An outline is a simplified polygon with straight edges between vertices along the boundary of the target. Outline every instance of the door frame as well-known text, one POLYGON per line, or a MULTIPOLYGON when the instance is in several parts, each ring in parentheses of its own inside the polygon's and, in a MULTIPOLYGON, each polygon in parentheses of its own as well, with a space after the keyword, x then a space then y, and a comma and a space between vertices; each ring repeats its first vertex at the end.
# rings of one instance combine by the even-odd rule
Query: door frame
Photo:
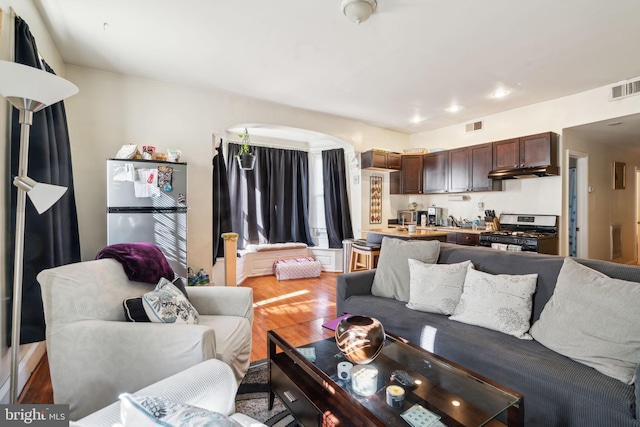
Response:
POLYGON ((564 184, 564 212, 566 213, 562 221, 562 229, 565 236, 563 247, 565 256, 569 254, 569 196, 570 192, 569 167, 570 158, 576 159, 577 165, 577 178, 576 182, 577 186, 577 228, 579 229, 576 250, 577 257, 582 258, 588 258, 589 254, 589 225, 588 197, 591 190, 588 178, 589 155, 583 152, 567 149, 566 151, 564 171, 566 170, 564 184))

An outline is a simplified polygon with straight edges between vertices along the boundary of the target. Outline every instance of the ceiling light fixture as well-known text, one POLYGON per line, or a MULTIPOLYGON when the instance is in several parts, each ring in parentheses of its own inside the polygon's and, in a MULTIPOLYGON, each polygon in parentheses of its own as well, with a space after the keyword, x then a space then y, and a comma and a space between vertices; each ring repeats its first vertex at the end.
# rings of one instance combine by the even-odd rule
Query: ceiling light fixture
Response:
POLYGON ((457 105, 453 105, 446 109, 447 112, 454 113, 459 112, 462 108, 461 106, 457 105))
POLYGON ((358 24, 367 20, 375 10, 377 6, 377 0, 341 0, 341 9, 344 15, 350 20, 358 24))
POLYGON ((509 93, 507 90, 502 89, 495 91, 492 95, 492 97, 497 98, 502 98, 508 95, 509 93))

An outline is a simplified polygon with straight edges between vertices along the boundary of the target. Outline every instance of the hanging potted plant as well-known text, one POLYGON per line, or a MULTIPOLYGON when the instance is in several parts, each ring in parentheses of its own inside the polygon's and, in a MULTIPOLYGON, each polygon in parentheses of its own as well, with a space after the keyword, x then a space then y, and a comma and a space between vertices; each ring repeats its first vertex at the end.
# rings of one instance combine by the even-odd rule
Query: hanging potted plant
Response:
POLYGON ((254 154, 250 150, 249 144, 250 140, 248 132, 246 127, 243 135, 239 135, 242 139, 242 145, 241 149, 237 155, 233 156, 237 159, 239 167, 243 170, 254 170, 255 160, 256 160, 254 154))

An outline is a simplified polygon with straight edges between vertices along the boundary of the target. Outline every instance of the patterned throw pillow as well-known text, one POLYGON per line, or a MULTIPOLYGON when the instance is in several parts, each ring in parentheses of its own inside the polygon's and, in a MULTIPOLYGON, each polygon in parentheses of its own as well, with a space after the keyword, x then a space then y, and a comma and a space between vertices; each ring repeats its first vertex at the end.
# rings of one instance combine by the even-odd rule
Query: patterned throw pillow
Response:
POLYGON ((164 323, 182 323, 197 324, 199 317, 198 312, 179 289, 168 280, 162 278, 154 290, 143 295, 142 300, 144 309, 151 322, 164 323))
POLYGON ((518 275, 495 275, 475 270, 469 266, 466 276, 462 295, 453 315, 449 319, 490 329, 523 339, 530 340, 533 338, 528 334, 533 303, 532 297, 536 289, 538 274, 518 275))
POLYGON ((123 427, 169 426, 180 426, 189 427, 193 426, 230 427, 237 427, 237 424, 220 413, 197 407, 181 403, 174 402, 164 398, 149 396, 136 396, 126 393, 120 395, 121 407, 121 421, 123 427))
POLYGON ((453 314, 462 294, 468 267, 474 265, 469 261, 452 264, 429 264, 413 259, 409 259, 410 281, 410 298, 407 307, 414 310, 449 315, 453 314))

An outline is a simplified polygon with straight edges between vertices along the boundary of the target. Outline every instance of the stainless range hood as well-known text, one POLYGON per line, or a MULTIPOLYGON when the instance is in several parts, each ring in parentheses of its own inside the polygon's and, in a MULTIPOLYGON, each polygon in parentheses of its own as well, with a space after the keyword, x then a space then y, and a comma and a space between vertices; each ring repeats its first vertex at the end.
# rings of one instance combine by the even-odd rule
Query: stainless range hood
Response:
POLYGON ((488 178, 495 179, 513 179, 532 178, 559 175, 559 167, 550 165, 545 166, 522 168, 517 168, 494 170, 488 174, 488 178))

